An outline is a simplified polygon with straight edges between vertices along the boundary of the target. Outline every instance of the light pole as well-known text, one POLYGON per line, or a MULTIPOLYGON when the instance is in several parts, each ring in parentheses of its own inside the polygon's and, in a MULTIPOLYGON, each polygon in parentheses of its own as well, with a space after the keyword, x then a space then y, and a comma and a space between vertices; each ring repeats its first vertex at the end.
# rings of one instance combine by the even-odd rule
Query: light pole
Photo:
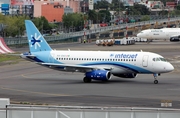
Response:
POLYGON ((43 33, 43 20, 42 22, 42 35, 43 33))
POLYGON ((85 24, 86 26, 85 19, 85 0, 84 1, 84 5, 83 3, 84 7, 84 43, 86 42, 85 39, 86 41, 85 36, 85 24))

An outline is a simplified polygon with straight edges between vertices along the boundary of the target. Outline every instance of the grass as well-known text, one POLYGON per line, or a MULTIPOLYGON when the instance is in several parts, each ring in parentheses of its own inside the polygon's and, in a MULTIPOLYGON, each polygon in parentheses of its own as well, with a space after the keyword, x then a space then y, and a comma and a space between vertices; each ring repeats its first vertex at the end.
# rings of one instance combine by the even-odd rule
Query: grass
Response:
POLYGON ((17 62, 20 58, 21 60, 21 57, 17 55, 12 55, 4 54, 0 54, 0 63, 5 62, 13 62, 11 63, 17 62))

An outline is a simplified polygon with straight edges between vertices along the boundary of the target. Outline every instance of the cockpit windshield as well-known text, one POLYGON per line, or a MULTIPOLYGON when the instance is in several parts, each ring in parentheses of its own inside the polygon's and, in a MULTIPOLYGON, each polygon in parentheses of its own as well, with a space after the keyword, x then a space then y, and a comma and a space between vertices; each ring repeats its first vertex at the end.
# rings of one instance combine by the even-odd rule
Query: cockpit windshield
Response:
POLYGON ((153 58, 153 61, 160 61, 167 62, 167 60, 166 59, 161 57, 156 57, 158 58, 153 58))

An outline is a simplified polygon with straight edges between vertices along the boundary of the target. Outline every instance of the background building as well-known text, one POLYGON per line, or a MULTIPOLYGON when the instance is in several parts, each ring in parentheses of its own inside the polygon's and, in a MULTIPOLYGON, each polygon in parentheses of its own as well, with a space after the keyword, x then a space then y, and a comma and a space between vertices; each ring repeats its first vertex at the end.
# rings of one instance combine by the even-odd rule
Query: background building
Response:
POLYGON ((94 9, 94 0, 90 0, 88 1, 89 7, 89 9, 92 10, 94 9))
POLYGON ((50 22, 56 21, 58 22, 62 21, 62 18, 63 14, 76 12, 80 12, 80 0, 43 0, 45 1, 41 0, 35 0, 34 3, 34 17, 36 17, 45 16, 48 20, 50 22), (58 8, 57 6, 58 4, 58 8), (60 17, 61 19, 59 19, 60 17))
POLYGON ((34 9, 33 11, 34 0, 10 0, 11 10, 11 14, 14 15, 18 15, 22 14, 29 15, 32 17, 33 15, 34 9))
POLYGON ((41 7, 41 12, 42 10, 41 15, 43 16, 50 22, 61 22, 62 21, 62 17, 64 13, 64 10, 63 5, 62 5, 58 3, 50 3, 52 4, 46 3, 48 4, 43 4, 41 7))

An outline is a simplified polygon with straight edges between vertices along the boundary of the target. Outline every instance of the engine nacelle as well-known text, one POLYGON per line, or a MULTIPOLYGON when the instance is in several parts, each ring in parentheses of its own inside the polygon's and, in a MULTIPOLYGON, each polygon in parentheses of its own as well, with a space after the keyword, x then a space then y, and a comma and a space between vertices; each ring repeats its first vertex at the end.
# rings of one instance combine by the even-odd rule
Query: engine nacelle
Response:
POLYGON ((125 74, 114 74, 114 76, 125 78, 133 78, 137 77, 137 73, 127 73, 125 74))
POLYGON ((171 42, 176 41, 180 41, 180 37, 178 36, 174 37, 170 37, 170 40, 171 42))
POLYGON ((85 76, 90 79, 99 80, 110 80, 111 78, 111 73, 109 71, 103 70, 92 70, 94 71, 87 72, 86 71, 85 76))

